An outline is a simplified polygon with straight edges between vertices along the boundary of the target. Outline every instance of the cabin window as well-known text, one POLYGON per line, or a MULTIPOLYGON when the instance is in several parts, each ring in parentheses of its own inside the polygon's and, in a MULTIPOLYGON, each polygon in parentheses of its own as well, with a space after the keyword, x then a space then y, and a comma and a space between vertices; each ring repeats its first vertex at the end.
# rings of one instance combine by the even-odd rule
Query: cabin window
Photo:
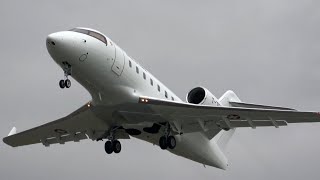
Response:
POLYGON ((157 88, 160 93, 160 87, 161 86, 157 85, 157 88))
POLYGON ((150 77, 150 83, 152 87, 153 85, 153 81, 150 77))
POLYGON ((137 74, 139 74, 139 70, 138 66, 136 66, 136 70, 137 74))
POLYGON ((146 79, 146 75, 144 71, 143 74, 143 78, 146 79))
POLYGON ((165 93, 165 97, 168 98, 168 94, 166 90, 165 93))
POLYGON ((171 96, 172 101, 174 101, 174 97, 171 96))
POLYGON ((129 66, 131 69, 132 65, 132 64, 130 60, 129 61, 129 66))

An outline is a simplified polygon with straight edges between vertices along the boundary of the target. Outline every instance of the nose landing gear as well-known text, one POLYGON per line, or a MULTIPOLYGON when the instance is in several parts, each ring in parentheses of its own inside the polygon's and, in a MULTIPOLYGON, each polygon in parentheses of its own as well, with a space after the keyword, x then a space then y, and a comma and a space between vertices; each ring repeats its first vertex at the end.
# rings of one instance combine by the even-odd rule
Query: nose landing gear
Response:
POLYGON ((71 86, 71 81, 68 79, 64 80, 60 80, 59 83, 60 88, 62 89, 66 87, 66 88, 70 88, 71 86))
POLYGON ((67 62, 63 62, 63 64, 62 62, 63 68, 65 79, 59 81, 59 85, 61 89, 66 88, 70 88, 71 86, 71 82, 68 78, 69 74, 70 76, 72 71, 71 65, 67 62))

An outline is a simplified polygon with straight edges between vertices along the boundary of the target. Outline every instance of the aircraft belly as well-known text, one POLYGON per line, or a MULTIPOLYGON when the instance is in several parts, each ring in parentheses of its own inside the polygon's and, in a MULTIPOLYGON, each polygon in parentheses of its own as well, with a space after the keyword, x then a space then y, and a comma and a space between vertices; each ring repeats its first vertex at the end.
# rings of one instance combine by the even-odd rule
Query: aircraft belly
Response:
MULTIPOLYGON (((175 154, 202 164, 224 169, 227 167, 227 162, 226 157, 222 154, 220 150, 215 143, 209 141, 202 133, 199 132, 195 133, 189 133, 181 135, 177 135, 175 136, 177 144, 174 150, 168 149, 171 153, 175 154)), ((141 134, 133 137, 146 141, 150 143, 158 145, 158 142, 161 135, 160 133, 156 134, 150 134, 143 132, 141 134)))

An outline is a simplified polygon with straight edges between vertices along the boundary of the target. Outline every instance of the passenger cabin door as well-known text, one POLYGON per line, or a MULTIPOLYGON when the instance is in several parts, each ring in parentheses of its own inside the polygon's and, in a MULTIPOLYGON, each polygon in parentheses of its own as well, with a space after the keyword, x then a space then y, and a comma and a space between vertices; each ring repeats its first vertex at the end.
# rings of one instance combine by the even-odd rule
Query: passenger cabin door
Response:
POLYGON ((125 60, 124 52, 117 46, 115 46, 115 58, 114 62, 112 66, 112 71, 119 76, 122 74, 124 68, 125 60))

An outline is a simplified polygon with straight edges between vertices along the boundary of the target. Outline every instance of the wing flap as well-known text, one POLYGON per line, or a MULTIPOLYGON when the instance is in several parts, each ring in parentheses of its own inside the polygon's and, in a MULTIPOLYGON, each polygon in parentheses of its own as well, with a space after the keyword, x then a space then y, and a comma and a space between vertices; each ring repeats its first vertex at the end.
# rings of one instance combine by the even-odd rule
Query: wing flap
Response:
MULTIPOLYGON (((231 128, 238 127, 249 127, 251 126, 249 122, 247 121, 243 121, 244 120, 240 121, 230 121, 231 127, 231 128)), ((255 128, 256 127, 261 127, 274 126, 273 122, 269 121, 252 121, 255 128)), ((229 128, 229 127, 225 121, 220 121, 216 123, 222 128, 225 129, 229 128)), ((277 122, 276 120, 277 126, 287 126, 287 123, 284 121, 278 120, 277 122)))
POLYGON ((72 142, 70 141, 79 142, 81 140, 86 139, 88 138, 85 133, 78 132, 80 133, 77 133, 73 135, 69 134, 59 137, 52 137, 44 139, 41 139, 40 141, 43 145, 48 146, 52 144, 58 144, 56 143, 63 144, 66 142, 72 142))
POLYGON ((238 102, 234 102, 230 101, 229 104, 233 107, 237 107, 250 108, 265 109, 283 110, 286 110, 295 111, 295 109, 284 107, 272 106, 266 105, 254 104, 250 103, 238 102))

